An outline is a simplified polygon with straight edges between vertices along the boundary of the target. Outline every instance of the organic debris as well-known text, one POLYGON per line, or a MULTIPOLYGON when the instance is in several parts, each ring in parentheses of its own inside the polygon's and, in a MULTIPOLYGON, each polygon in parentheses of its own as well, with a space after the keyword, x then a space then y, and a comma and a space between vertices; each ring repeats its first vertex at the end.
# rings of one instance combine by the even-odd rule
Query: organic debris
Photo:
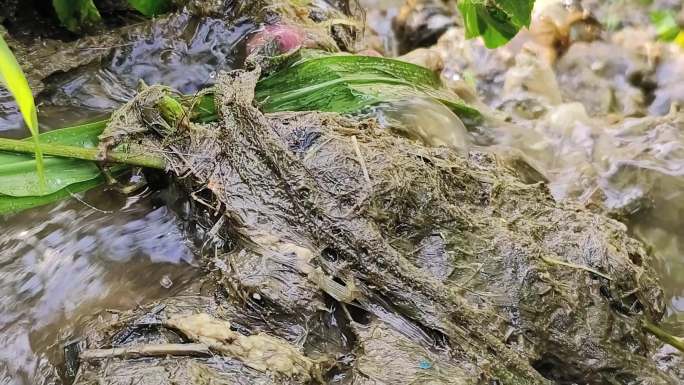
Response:
MULTIPOLYGON (((482 380, 524 384, 546 384, 550 381, 603 383, 609 378, 621 378, 628 382, 677 383, 659 370, 651 357, 655 345, 642 328, 642 319, 659 320, 665 308, 649 256, 639 242, 628 237, 621 224, 570 205, 556 204, 542 184, 523 184, 515 175, 497 165, 495 157, 473 151, 467 160, 451 150, 427 148, 379 129, 373 122, 313 112, 264 114, 253 105, 259 70, 221 74, 214 92, 220 119, 215 123, 195 124, 163 136, 151 126, 133 137, 150 151, 167 153, 170 169, 195 201, 196 208, 216 219, 209 235, 234 240, 233 247, 213 258, 214 277, 229 294, 229 302, 258 317, 283 317, 307 331, 327 312, 325 303, 333 297, 349 316, 335 319, 341 334, 349 333, 347 324, 367 318, 380 320, 424 347, 448 352, 441 364, 464 375, 464 383, 482 380), (449 270, 434 275, 434 264, 449 270)), ((371 359, 361 356, 353 372, 362 379, 380 372, 367 366, 371 359)))
MULTIPOLYGON (((350 383, 355 385, 402 384, 681 384, 681 354, 671 351, 683 341, 665 331, 666 298, 653 267, 658 264, 650 250, 627 234, 663 230, 651 223, 628 228, 603 214, 622 215, 659 203, 657 225, 677 223, 677 183, 662 183, 657 173, 675 176, 680 165, 682 113, 668 103, 678 96, 663 86, 652 96, 653 78, 665 84, 679 66, 670 60, 670 69, 655 65, 666 58, 646 49, 616 53, 616 41, 600 41, 601 34, 589 13, 550 25, 551 61, 514 41, 506 50, 486 51, 481 42, 464 41, 462 30, 450 30, 439 40, 441 45, 404 57, 435 70, 444 70, 442 80, 427 69, 389 59, 307 50, 318 32, 327 35, 320 47, 328 51, 351 50, 361 30, 350 9, 325 14, 329 1, 279 2, 232 25, 238 32, 222 35, 223 27, 189 38, 177 36, 204 29, 210 17, 235 17, 243 6, 261 9, 265 2, 195 1, 188 4, 205 16, 194 29, 177 28, 169 38, 175 53, 189 54, 194 41, 214 52, 215 42, 231 47, 219 68, 241 68, 241 61, 224 65, 242 37, 252 54, 274 53, 276 58, 251 57, 244 71, 218 72, 204 91, 196 91, 208 68, 169 64, 182 91, 160 86, 140 87, 138 95, 113 115, 95 148, 91 140, 83 149, 89 166, 141 156, 159 160, 153 167, 164 169, 172 184, 163 194, 171 196, 189 238, 201 247, 203 274, 181 293, 167 291, 169 297, 124 312, 103 310, 84 328, 59 328, 71 341, 64 347, 69 377, 78 372, 74 384, 142 385, 350 383), (604 204, 593 213, 577 203, 559 203, 556 197, 592 187, 591 199, 604 204), (638 115, 668 105, 668 116, 628 119, 617 125, 611 113, 638 115), (603 176, 591 175, 601 167, 574 167, 593 156, 611 166, 603 176), (519 145, 525 152, 491 147, 496 156, 469 143, 519 145), (478 100, 478 93, 501 110, 495 113, 478 100), (667 196, 671 204, 649 200, 650 194, 667 196), (486 116, 485 125, 464 125, 482 116, 486 116), (563 152, 578 141, 586 147, 563 152), (596 126, 596 115, 612 123, 596 126)), ((526 20, 513 6, 491 7, 473 0, 479 29, 487 38, 508 39, 526 20), (478 23, 497 15, 493 25, 478 23)), ((163 33, 137 38, 141 41, 155 40, 175 27, 192 24, 185 13, 169 17, 163 33)), ((74 187, 97 179, 61 186, 54 194, 69 194, 74 187)), ((146 76, 159 80, 156 63, 145 70, 146 76)), ((48 196, 0 199, 14 204, 48 196)), ((637 44, 636 34, 624 34, 621 44, 637 44)), ((6 144, 32 150, 28 141, 10 141, 6 144)), ((17 171, 17 157, 5 177, 17 171)), ((66 148, 52 142, 50 151, 66 148)), ((167 276, 159 284, 168 291, 167 276)))
MULTIPOLYGON (((0 201, 7 209, 0 208, 0 213, 28 208, 70 196, 64 191, 77 192, 75 185, 102 179, 100 171, 94 162, 133 165, 154 168, 165 168, 164 152, 150 152, 130 142, 118 148, 111 148, 113 143, 119 144, 123 139, 145 131, 151 126, 164 135, 195 122, 210 122, 217 119, 216 107, 213 102, 213 91, 210 87, 195 95, 185 96, 164 86, 144 86, 138 93, 137 97, 112 114, 109 119, 55 131, 39 136, 45 140, 41 148, 46 154, 60 157, 49 157, 46 166, 47 188, 39 189, 38 174, 25 168, 36 163, 31 156, 13 153, 0 153, 0 159, 6 160, 0 175, 0 201), (24 198, 33 198, 34 205, 21 203, 30 201, 24 198), (115 128, 103 132, 105 124, 115 128)), ((452 119, 461 124, 456 114, 471 123, 481 118, 479 112, 466 104, 455 94, 447 90, 436 75, 424 67, 392 59, 346 55, 333 55, 318 51, 302 50, 294 53, 270 75, 260 80, 256 90, 256 98, 264 111, 324 111, 342 113, 361 113, 379 104, 418 98, 446 110, 452 119)), ((30 153, 36 148, 25 142, 0 138, 0 150, 30 153)), ((444 130, 440 139, 430 139, 427 133, 417 134, 425 140, 450 145, 460 143, 457 130, 444 130)), ((96 187, 98 183, 88 183, 88 187, 96 187)))
POLYGON ((206 313, 186 316, 179 316, 168 320, 165 324, 169 327, 178 331, 190 339, 201 343, 209 347, 213 351, 239 360, 254 369, 265 372, 271 371, 287 377, 301 377, 304 381, 308 381, 316 368, 315 363, 306 357, 299 351, 283 340, 263 334, 246 336, 231 330, 231 323, 215 319, 206 313))

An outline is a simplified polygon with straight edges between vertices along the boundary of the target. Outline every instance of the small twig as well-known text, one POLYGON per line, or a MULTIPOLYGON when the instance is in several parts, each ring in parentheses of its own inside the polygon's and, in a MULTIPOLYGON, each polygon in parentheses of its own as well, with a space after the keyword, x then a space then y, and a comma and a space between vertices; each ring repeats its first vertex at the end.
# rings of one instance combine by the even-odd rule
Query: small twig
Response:
POLYGON ((80 203, 89 208, 102 214, 112 214, 114 211, 100 209, 92 205, 79 197, 78 195, 71 192, 68 187, 65 189, 71 197, 80 203))
POLYGON ((360 148, 357 139, 355 135, 352 135, 351 138, 354 148, 356 155, 358 158, 363 171, 364 178, 367 182, 370 188, 371 182, 369 174, 366 166, 365 161, 360 150, 360 148))
POLYGON ((79 358, 83 361, 93 361, 111 358, 123 358, 125 359, 147 357, 172 356, 211 356, 212 354, 209 349, 205 344, 194 344, 159 344, 139 345, 119 348, 103 349, 96 349, 86 350, 80 353, 79 358))
POLYGON ((587 271, 611 281, 613 280, 611 277, 596 270, 588 267, 567 262, 562 261, 545 256, 541 256, 541 258, 545 263, 560 265, 568 267, 587 271))
POLYGON ((331 138, 327 138, 326 140, 319 144, 318 144, 309 151, 307 153, 304 158, 305 163, 307 161, 313 157, 316 153, 317 152, 331 141, 333 140, 332 136, 331 138))
POLYGON ((212 227, 207 234, 211 238, 216 241, 220 240, 220 238, 218 235, 220 230, 223 226, 225 222, 226 216, 221 215, 214 225, 212 227))

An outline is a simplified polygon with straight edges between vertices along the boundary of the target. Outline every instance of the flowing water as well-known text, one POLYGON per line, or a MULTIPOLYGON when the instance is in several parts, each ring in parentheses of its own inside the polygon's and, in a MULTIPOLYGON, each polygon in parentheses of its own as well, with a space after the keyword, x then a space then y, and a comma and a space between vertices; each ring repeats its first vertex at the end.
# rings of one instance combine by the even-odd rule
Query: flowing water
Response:
MULTIPOLYGON (((100 309, 129 309, 151 300, 173 294, 200 273, 196 253, 177 214, 177 196, 167 188, 156 192, 146 190, 127 196, 112 188, 101 188, 72 200, 0 218, 0 350, 0 384, 25 385, 61 383, 54 367, 62 363, 63 346, 71 341, 82 321, 100 309)), ((448 51, 445 74, 463 73, 480 82, 479 93, 491 105, 518 115, 515 124, 493 127, 490 133, 467 136, 461 122, 449 112, 400 105, 386 107, 379 116, 422 127, 417 139, 427 140, 431 129, 449 137, 449 143, 462 150, 472 144, 499 149, 517 149, 550 180, 550 188, 558 199, 575 199, 627 210, 623 217, 630 227, 630 231, 653 247, 654 252, 663 258, 663 284, 669 297, 671 330, 684 332, 684 284, 684 238, 681 231, 684 220, 684 139, 679 122, 630 119, 607 123, 586 111, 600 104, 575 103, 564 94, 564 103, 547 101, 558 91, 528 82, 538 78, 522 60, 516 64, 503 50, 496 53, 486 52, 478 43, 456 40, 439 49, 448 51), (454 125, 445 135, 444 125, 454 125), (548 99, 539 103, 539 94, 548 99)), ((211 83, 217 71, 238 67, 243 55, 242 40, 255 26, 248 21, 232 24, 210 18, 200 21, 183 14, 137 32, 139 36, 127 44, 114 49, 101 66, 92 65, 54 77, 40 100, 43 129, 60 127, 106 113, 134 95, 138 80, 151 84, 166 84, 189 94, 211 83)), ((673 55, 654 71, 654 81, 659 85, 651 95, 648 113, 662 115, 668 111, 671 101, 684 98, 681 85, 673 85, 672 78, 681 75, 682 56, 673 55)), ((397 53, 390 21, 398 12, 399 1, 365 0, 370 28, 375 29, 386 52, 397 53)), ((19 118, 6 93, 0 92, 0 135, 16 137, 25 136, 19 118)), ((578 77, 567 71, 560 73, 560 89, 571 84, 563 82, 562 75, 578 77)))
POLYGON ((80 198, 3 219, 0 243, 0 310, 0 344, 4 347, 0 353, 0 366, 4 379, 1 383, 34 384, 49 383, 55 376, 48 362, 55 364, 61 361, 62 345, 70 341, 70 331, 76 331, 81 320, 102 309, 129 309, 154 298, 172 294, 197 274, 195 258, 178 225, 178 220, 167 208, 164 193, 145 192, 135 196, 125 196, 116 191, 95 190, 80 198))

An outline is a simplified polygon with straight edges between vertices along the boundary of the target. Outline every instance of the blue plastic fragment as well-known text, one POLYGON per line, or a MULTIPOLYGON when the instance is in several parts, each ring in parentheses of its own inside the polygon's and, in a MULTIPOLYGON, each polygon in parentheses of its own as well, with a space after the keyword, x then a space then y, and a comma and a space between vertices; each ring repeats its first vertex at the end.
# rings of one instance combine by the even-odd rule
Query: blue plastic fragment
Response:
POLYGON ((432 368, 432 363, 425 359, 422 359, 419 364, 419 367, 422 369, 428 369, 432 368))

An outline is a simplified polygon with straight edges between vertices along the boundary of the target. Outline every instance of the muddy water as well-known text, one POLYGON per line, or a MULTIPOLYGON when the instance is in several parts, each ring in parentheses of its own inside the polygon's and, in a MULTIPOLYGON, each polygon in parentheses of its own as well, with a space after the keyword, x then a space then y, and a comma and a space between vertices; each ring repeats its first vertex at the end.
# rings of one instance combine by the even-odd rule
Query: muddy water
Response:
MULTIPOLYGON (((0 344, 0 384, 22 385, 61 384, 57 367, 63 363, 63 347, 76 335, 83 320, 104 309, 129 309, 179 291, 199 273, 195 253, 176 211, 168 208, 175 205, 175 195, 166 190, 154 192, 146 190, 128 197, 113 188, 101 188, 69 201, 0 218, 0 344)), ((248 22, 232 24, 209 18, 200 21, 182 13, 129 32, 130 42, 117 47, 92 47, 92 49, 113 49, 101 65, 92 65, 64 74, 54 75, 48 82, 48 86, 38 99, 42 129, 47 130, 102 116, 133 96, 140 81, 149 84, 166 84, 185 93, 192 93, 212 83, 217 71, 233 69, 242 59, 242 40, 255 26, 248 22)), ((5 137, 26 137, 20 117, 8 96, 0 91, 0 134, 5 137)))
POLYGON ((21 384, 41 384, 56 381, 49 362, 59 362, 63 344, 71 338, 69 331, 77 329, 81 320, 104 308, 119 309, 133 308, 151 299, 171 294, 198 273, 191 250, 178 226, 177 219, 166 206, 162 193, 143 193, 138 196, 124 196, 118 192, 99 190, 74 200, 12 216, 2 218, 2 236, 0 240, 0 310, 0 345, 4 346, 0 353, 0 372, 5 379, 0 383, 21 384))
MULTIPOLYGON (((41 123, 44 129, 56 128, 97 116, 110 111, 131 99, 141 85, 164 84, 188 95, 212 84, 218 71, 233 69, 244 61, 244 38, 257 27, 252 21, 239 20, 234 23, 208 17, 201 20, 182 12, 150 23, 129 26, 111 32, 111 36, 123 36, 116 39, 104 36, 100 45, 97 41, 79 50, 78 54, 87 55, 91 52, 106 50, 110 52, 102 61, 63 73, 55 73, 45 80, 47 86, 37 100, 41 114, 41 123), (110 40, 123 41, 123 43, 112 46, 110 40)), ((21 129, 22 121, 15 105, 5 90, 0 90, 0 132, 4 136, 26 136, 25 130, 21 129)))

